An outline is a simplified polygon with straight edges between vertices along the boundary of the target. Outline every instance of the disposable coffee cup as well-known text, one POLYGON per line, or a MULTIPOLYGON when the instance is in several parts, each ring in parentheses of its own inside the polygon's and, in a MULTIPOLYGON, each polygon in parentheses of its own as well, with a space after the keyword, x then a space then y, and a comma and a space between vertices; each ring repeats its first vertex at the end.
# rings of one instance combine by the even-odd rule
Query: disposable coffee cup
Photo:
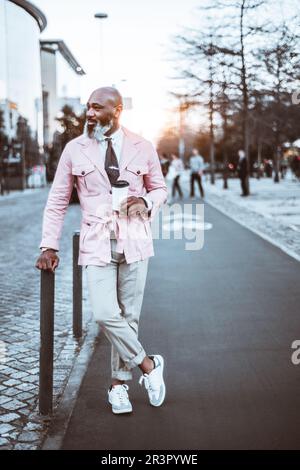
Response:
POLYGON ((128 197, 128 190, 129 184, 127 181, 123 180, 119 180, 114 183, 112 183, 112 209, 116 211, 120 211, 121 202, 128 197))

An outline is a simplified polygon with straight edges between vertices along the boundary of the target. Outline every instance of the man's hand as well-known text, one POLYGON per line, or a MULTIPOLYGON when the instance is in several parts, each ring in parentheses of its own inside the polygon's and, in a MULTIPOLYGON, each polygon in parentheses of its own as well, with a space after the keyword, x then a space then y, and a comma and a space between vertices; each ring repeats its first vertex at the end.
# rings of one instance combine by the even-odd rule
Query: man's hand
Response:
POLYGON ((147 211, 146 204, 143 198, 134 196, 129 196, 128 198, 123 201, 122 202, 120 208, 120 212, 119 212, 121 216, 126 216, 126 215, 130 216, 137 217, 143 213, 147 215, 147 211))
POLYGON ((35 267, 41 270, 47 270, 53 272, 54 272, 59 263, 59 258, 56 253, 55 250, 49 249, 43 252, 42 252, 37 261, 35 267))

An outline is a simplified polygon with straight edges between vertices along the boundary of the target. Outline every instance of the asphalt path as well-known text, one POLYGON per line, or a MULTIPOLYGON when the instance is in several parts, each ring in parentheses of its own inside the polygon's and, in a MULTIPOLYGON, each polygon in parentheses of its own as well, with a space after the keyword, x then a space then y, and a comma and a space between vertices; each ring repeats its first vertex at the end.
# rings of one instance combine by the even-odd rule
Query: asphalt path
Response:
POLYGON ((204 247, 197 251, 186 251, 184 240, 155 240, 155 256, 150 261, 139 331, 142 344, 147 352, 162 354, 165 359, 166 400, 160 408, 150 406, 146 392, 137 382, 142 372, 136 367, 133 381, 128 382, 133 413, 125 415, 113 415, 107 401, 107 389, 110 383, 110 346, 104 335, 100 335, 92 358, 88 368, 61 449, 133 450, 224 449, 300 449, 300 367, 291 362, 291 343, 300 337, 300 264, 277 248, 205 203, 205 221, 212 224, 212 228, 205 231, 204 247))

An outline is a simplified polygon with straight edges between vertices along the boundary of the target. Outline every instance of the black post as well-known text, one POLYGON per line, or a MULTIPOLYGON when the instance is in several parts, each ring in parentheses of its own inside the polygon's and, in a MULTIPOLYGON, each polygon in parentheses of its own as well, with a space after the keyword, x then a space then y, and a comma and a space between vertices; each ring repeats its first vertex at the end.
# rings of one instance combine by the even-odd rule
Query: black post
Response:
POLYGON ((80 231, 75 231, 73 235, 73 334, 76 338, 80 338, 82 335, 82 266, 78 265, 79 243, 79 239, 80 231))
POLYGON ((54 337, 54 303, 55 281, 55 274, 49 271, 41 270, 41 277, 40 300, 40 363, 39 386, 39 412, 43 415, 47 415, 52 413, 53 387, 53 359, 54 337))

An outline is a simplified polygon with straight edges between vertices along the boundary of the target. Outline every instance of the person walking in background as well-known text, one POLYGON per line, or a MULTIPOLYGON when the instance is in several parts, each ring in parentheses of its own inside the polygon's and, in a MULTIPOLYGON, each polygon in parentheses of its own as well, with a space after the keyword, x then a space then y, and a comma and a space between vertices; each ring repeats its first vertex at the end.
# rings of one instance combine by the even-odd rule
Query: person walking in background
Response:
POLYGON ((242 192, 241 196, 248 196, 249 194, 248 181, 248 174, 247 161, 244 150, 239 150, 238 154, 239 156, 239 160, 237 168, 238 174, 239 179, 240 177, 241 183, 242 192))
POLYGON ((88 101, 84 133, 67 144, 60 158, 44 211, 41 247, 42 253, 35 264, 38 269, 53 272, 60 262, 57 254, 63 223, 75 180, 82 213, 78 264, 82 266, 87 276, 89 297, 94 318, 111 344, 111 384, 107 391, 107 400, 115 414, 132 412, 132 407, 128 394, 128 385, 124 382, 132 379, 132 369, 138 366, 142 372, 139 383, 146 388, 150 404, 156 407, 161 406, 165 398, 166 390, 163 377, 164 359, 160 354, 147 355, 138 338, 138 330, 149 258, 154 255, 152 235, 150 224, 161 205, 166 202, 167 190, 157 153, 151 143, 120 125, 119 120, 123 108, 122 97, 114 87, 103 87, 94 91, 88 101), (122 203, 119 211, 112 211, 113 189, 123 179, 128 183, 128 196, 122 203))
POLYGON ((194 188, 195 180, 198 184, 200 193, 202 198, 204 198, 204 192, 202 184, 202 177, 204 169, 205 166, 203 157, 199 154, 198 150, 194 148, 192 152, 192 156, 191 156, 189 161, 190 167, 190 197, 194 197, 195 193, 194 188))
POLYGON ((8 164, 4 159, 0 159, 0 194, 3 195, 5 194, 5 190, 6 191, 8 195, 10 192, 9 186, 8 171, 8 164))
POLYGON ((165 153, 161 153, 163 154, 160 156, 159 156, 161 167, 162 173, 165 178, 167 174, 169 169, 170 163, 170 161, 165 153))
POLYGON ((178 155, 174 154, 171 155, 172 160, 170 165, 174 170, 173 176, 172 191, 172 198, 174 198, 176 193, 176 191, 178 191, 180 199, 184 198, 183 197, 183 193, 179 182, 181 174, 184 170, 184 166, 182 161, 179 157, 178 155))

